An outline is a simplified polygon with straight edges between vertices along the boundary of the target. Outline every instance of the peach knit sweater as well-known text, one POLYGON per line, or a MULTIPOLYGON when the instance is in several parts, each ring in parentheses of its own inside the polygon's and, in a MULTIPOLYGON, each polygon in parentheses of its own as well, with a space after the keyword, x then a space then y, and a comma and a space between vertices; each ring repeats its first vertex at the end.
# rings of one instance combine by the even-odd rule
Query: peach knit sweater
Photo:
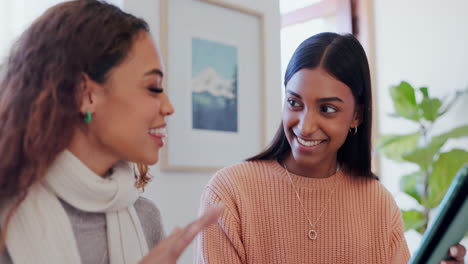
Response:
POLYGON ((318 233, 317 240, 308 239, 309 224, 297 199, 284 168, 277 161, 257 161, 241 163, 218 171, 205 189, 201 203, 201 212, 220 201, 226 205, 226 209, 217 224, 212 225, 201 233, 197 239, 196 252, 196 263, 256 263, 357 263, 408 263, 409 253, 403 233, 403 225, 400 212, 391 195, 378 180, 352 177, 341 172, 324 179, 308 178, 290 174, 302 200, 305 208, 318 233), (315 223, 323 209, 323 216, 315 223))

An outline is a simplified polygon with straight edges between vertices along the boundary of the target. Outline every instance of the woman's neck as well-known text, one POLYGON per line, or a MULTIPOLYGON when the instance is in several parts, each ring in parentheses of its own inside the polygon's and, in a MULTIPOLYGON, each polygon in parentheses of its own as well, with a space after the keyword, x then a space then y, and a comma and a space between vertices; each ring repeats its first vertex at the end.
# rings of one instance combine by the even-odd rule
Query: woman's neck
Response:
POLYGON ((336 174, 338 169, 338 165, 336 157, 332 159, 323 161, 318 164, 314 164, 302 163, 294 159, 293 155, 291 155, 284 160, 284 164, 287 170, 292 173, 298 175, 305 177, 312 178, 326 178, 336 174))
POLYGON ((101 149, 96 147, 97 144, 91 144, 91 140, 87 138, 83 133, 77 132, 72 139, 70 145, 66 148, 91 170, 98 175, 104 177, 108 176, 111 168, 119 161, 109 155, 101 149))

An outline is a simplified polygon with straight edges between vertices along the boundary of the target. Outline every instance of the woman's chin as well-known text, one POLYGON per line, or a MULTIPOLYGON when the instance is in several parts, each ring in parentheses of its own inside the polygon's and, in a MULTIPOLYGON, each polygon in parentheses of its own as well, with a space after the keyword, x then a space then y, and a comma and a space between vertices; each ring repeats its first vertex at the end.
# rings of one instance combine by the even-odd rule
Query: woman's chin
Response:
POLYGON ((137 158, 139 159, 135 159, 131 162, 135 163, 147 165, 149 166, 154 165, 159 162, 159 153, 154 154, 153 152, 151 155, 147 155, 137 158))
POLYGON ((159 156, 156 157, 148 159, 143 163, 142 161, 142 163, 147 165, 149 166, 157 164, 159 160, 159 156))

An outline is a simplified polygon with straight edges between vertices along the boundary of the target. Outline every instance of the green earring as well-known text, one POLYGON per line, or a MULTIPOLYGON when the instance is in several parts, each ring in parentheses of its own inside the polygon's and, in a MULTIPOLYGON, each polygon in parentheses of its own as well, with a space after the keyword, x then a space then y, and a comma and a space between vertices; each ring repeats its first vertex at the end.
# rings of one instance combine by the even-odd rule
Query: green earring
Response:
POLYGON ((84 120, 85 122, 85 123, 89 124, 92 120, 92 113, 90 111, 86 111, 84 120))

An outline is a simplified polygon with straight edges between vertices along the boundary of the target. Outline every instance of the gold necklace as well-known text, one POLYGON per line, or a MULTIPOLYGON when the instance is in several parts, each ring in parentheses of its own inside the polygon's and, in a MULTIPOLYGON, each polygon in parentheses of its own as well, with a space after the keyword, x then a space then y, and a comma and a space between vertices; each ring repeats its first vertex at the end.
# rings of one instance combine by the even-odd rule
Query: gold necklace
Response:
MULTIPOLYGON (((318 233, 315 227, 326 210, 327 206, 333 195, 337 186, 335 185, 322 209, 322 210, 314 224, 312 222, 303 205, 302 199, 300 197, 296 187, 293 182, 289 172, 284 162, 283 161, 283 166, 285 169, 287 173, 290 182, 293 187, 294 190, 297 198, 303 211, 303 212, 307 219, 310 226, 310 228, 308 232, 308 238, 311 240, 316 240, 318 235, 318 233)), ((340 168, 338 163, 337 168, 335 173, 337 173, 338 172, 340 168)))

